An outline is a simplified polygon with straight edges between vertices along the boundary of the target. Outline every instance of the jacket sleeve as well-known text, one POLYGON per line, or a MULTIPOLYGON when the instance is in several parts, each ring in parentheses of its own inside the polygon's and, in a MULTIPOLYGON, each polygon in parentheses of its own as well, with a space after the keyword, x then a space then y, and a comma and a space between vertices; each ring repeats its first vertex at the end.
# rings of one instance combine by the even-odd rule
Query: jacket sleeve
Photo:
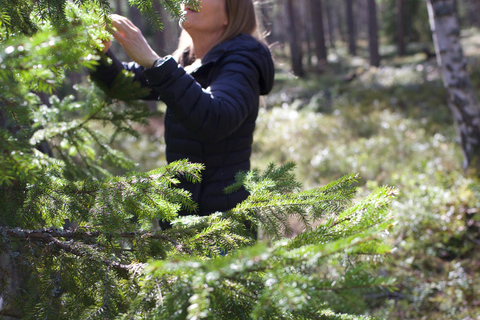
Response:
MULTIPOLYGON (((106 52, 105 57, 101 57, 100 63, 94 71, 90 73, 91 78, 96 82, 99 83, 108 89, 112 89, 115 80, 120 73, 124 70, 133 73, 133 81, 140 83, 141 87, 149 87, 144 72, 145 68, 134 62, 130 62, 128 63, 119 61, 110 49, 106 52), (106 60, 110 59, 111 63, 106 60)), ((150 93, 141 99, 148 100, 158 100, 158 93, 151 89, 150 93)))
POLYGON ((250 59, 240 55, 232 54, 217 62, 213 75, 214 79, 208 88, 204 89, 171 58, 165 60, 163 64, 156 68, 145 70, 149 85, 159 93, 162 101, 166 103, 170 111, 186 129, 196 134, 197 137, 203 141, 218 141, 228 136, 242 124, 254 108, 258 108, 260 91, 259 82, 259 71, 250 59))

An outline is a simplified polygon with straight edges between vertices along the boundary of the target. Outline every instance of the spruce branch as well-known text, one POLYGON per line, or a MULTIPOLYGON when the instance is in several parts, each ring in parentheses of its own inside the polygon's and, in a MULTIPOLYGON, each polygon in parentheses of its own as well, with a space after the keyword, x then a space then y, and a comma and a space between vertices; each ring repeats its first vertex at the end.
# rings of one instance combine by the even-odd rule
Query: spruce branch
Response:
POLYGON ((102 236, 123 240, 140 240, 144 241, 149 240, 160 240, 171 244, 179 253, 192 254, 192 251, 184 244, 180 242, 167 232, 163 233, 162 232, 146 231, 123 232, 114 234, 106 234, 105 232, 97 230, 93 231, 88 231, 89 228, 82 227, 71 230, 71 229, 64 230, 64 229, 53 228, 34 230, 15 228, 4 227, 0 226, 0 233, 13 239, 25 241, 43 242, 45 246, 49 243, 53 243, 56 245, 58 244, 52 241, 44 242, 47 240, 62 238, 76 241, 76 243, 89 243, 97 245, 99 244, 97 239, 102 236))
POLYGON ((107 266, 123 272, 129 272, 130 266, 108 259, 102 259, 83 246, 79 242, 61 241, 56 238, 62 236, 63 237, 67 238, 72 236, 74 232, 55 230, 43 230, 37 231, 29 230, 25 230, 18 228, 13 229, 5 227, 0 227, 0 234, 5 234, 13 238, 20 239, 26 241, 31 241, 42 244, 46 247, 52 244, 59 249, 79 257, 85 258, 96 262, 100 262, 107 266))
MULTIPOLYGON (((365 255, 379 256, 388 253, 389 247, 380 243, 388 222, 386 211, 388 190, 383 189, 354 205, 356 175, 349 175, 320 188, 304 191, 292 172, 295 165, 291 163, 281 166, 270 164, 264 171, 254 170, 238 174, 236 185, 225 189, 230 193, 243 187, 249 191, 251 197, 230 211, 203 217, 177 217, 176 212, 182 207, 193 212, 197 209, 188 192, 175 188, 181 177, 193 182, 200 182, 203 165, 182 161, 145 173, 132 172, 119 177, 109 172, 106 165, 129 167, 129 161, 110 145, 120 133, 138 136, 134 124, 144 124, 151 112, 133 101, 145 93, 134 83, 131 75, 120 74, 110 91, 102 95, 95 85, 79 90, 84 99, 50 97, 48 108, 32 90, 50 91, 60 87, 67 75, 63 71, 95 66, 101 40, 110 37, 102 24, 108 23, 109 0, 28 0, 10 1, 0 0, 0 59, 6 68, 0 70, 0 99, 17 128, 0 131, 0 170, 4 174, 0 191, 0 232, 3 236, 0 251, 7 254, 10 260, 1 264, 0 290, 3 294, 18 268, 27 268, 18 301, 9 301, 13 307, 23 308, 22 318, 142 318, 175 319, 187 316, 225 319, 254 317, 296 319, 308 318, 335 319, 344 315, 329 314, 327 310, 342 311, 352 300, 360 303, 363 292, 388 286, 390 282, 371 273, 368 268, 373 262, 361 258, 365 255), (256 243, 247 225, 264 229, 275 238, 268 243, 256 243), (291 239, 281 239, 291 230, 290 217, 298 217, 306 231, 291 239), (152 221, 157 219, 172 220, 173 229, 152 232, 152 221), (56 159, 41 154, 34 149, 45 140, 51 145, 56 159), (77 227, 60 229, 67 219, 78 223, 77 227), (109 127, 109 134, 94 130, 98 124, 109 127)), ((131 4, 156 17, 157 3, 179 16, 181 2, 192 6, 197 0, 130 0, 131 4)))

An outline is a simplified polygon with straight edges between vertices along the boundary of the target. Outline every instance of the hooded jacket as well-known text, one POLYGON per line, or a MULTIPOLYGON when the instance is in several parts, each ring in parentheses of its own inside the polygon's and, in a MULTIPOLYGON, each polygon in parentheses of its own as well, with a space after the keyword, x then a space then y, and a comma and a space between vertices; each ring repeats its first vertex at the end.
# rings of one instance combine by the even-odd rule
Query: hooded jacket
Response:
POLYGON ((234 183, 236 172, 249 170, 255 124, 258 113, 260 96, 269 93, 272 88, 274 79, 274 66, 270 52, 266 45, 247 34, 242 34, 230 40, 215 46, 203 58, 199 67, 189 73, 171 57, 166 57, 154 68, 146 69, 134 63, 121 63, 110 52, 106 53, 113 61, 111 66, 102 65, 92 74, 93 78, 101 81, 108 86, 123 68, 133 72, 137 81, 151 89, 149 99, 159 99, 166 103, 165 128, 166 156, 168 162, 184 159, 205 165, 201 183, 193 184, 183 180, 180 187, 191 192, 193 199, 199 206, 198 215, 206 215, 218 211, 225 211, 232 208, 248 197, 248 192, 243 189, 227 196, 224 192, 224 188, 234 183))

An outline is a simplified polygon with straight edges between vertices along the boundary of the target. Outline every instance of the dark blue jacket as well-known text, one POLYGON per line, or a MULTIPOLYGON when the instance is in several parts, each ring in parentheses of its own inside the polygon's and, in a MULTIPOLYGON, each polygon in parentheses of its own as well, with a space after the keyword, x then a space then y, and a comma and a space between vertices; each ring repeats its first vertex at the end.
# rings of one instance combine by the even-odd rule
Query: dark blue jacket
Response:
POLYGON ((225 196, 224 188, 234 183, 235 174, 240 170, 250 170, 250 159, 255 123, 258 113, 260 96, 269 93, 272 88, 274 79, 274 65, 268 48, 250 35, 242 34, 211 49, 202 60, 201 66, 189 74, 171 57, 167 57, 160 66, 146 70, 135 63, 121 63, 111 53, 107 53, 113 60, 112 66, 100 65, 92 76, 109 85, 122 68, 134 72, 136 80, 152 89, 148 99, 160 99, 166 103, 165 128, 166 154, 168 162, 187 158, 192 162, 205 164, 205 169, 202 173, 202 183, 192 184, 185 181, 179 186, 192 192, 193 198, 199 205, 199 215, 205 215, 218 211, 225 211, 232 208, 247 197, 248 193, 244 190, 225 196))

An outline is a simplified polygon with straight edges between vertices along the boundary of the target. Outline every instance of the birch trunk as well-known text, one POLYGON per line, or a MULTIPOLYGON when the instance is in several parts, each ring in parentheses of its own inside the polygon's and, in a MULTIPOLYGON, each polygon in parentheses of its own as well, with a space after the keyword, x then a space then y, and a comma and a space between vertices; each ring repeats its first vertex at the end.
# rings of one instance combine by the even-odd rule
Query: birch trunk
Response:
POLYGON ((467 70, 467 62, 463 52, 460 40, 460 29, 456 13, 454 0, 427 0, 430 23, 436 52, 437 61, 442 71, 442 75, 444 86, 448 93, 448 104, 453 114, 464 157, 463 165, 464 169, 471 168, 477 170, 477 174, 480 173, 480 163, 478 158, 480 154, 480 110, 476 96, 469 76, 467 70))

